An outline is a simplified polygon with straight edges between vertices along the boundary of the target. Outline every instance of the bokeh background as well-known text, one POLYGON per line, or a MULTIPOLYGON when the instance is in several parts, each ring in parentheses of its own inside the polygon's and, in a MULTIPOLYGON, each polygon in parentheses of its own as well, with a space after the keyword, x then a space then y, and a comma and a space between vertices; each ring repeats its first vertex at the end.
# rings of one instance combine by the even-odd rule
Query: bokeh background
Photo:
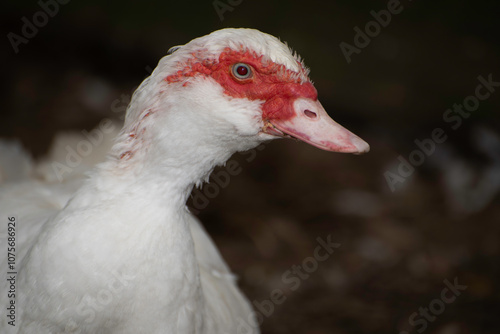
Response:
POLYGON ((224 27, 253 27, 279 37, 305 58, 322 103, 332 117, 370 143, 371 153, 361 156, 333 154, 290 140, 275 141, 254 152, 234 156, 242 171, 231 177, 229 184, 206 186, 189 202, 240 279, 240 285, 252 302, 267 300, 274 289, 285 290, 286 302, 276 306, 262 324, 262 333, 421 333, 458 334, 499 332, 500 270, 500 195, 500 86, 455 130, 442 119, 445 111, 475 93, 479 75, 500 82, 500 19, 500 1, 401 1, 402 9, 348 64, 338 44, 342 42, 353 44, 355 25, 363 29, 373 18, 369 12, 386 9, 388 1, 265 1, 261 0, 181 1, 70 1, 15 53, 7 37, 9 31, 20 35, 24 17, 31 19, 41 8, 36 0, 3 3, 0 24, 3 30, 1 98, 5 103, 1 109, 0 137, 17 139, 38 159, 46 154, 57 132, 90 130, 103 118, 118 118, 124 116, 110 106, 124 94, 128 97, 171 46, 183 44, 194 38, 224 27), (386 181, 387 171, 397 173, 399 155, 407 159, 417 147, 414 141, 429 138, 434 128, 442 128, 448 137, 402 182, 396 182, 393 190, 386 181), (313 254, 318 239, 329 237, 341 246, 293 290, 281 277, 294 265, 300 265, 313 254), (408 318, 420 308, 438 307, 445 279, 468 287, 437 315, 412 325, 408 318), (213 3, 226 4, 230 9, 218 14, 213 3))

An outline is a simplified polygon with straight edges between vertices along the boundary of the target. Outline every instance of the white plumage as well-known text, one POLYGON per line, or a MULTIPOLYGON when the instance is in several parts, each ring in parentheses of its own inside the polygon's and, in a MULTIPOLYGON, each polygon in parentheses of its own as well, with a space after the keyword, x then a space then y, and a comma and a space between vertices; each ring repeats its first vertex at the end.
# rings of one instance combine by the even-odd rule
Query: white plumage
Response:
MULTIPOLYGON (((85 178, 81 176, 86 167, 66 176, 62 183, 55 179, 49 161, 34 167, 22 152, 11 145, 3 144, 1 166, 0 211, 2 215, 0 249, 7 250, 7 217, 16 217, 16 327, 9 325, 7 316, 1 317, 0 328, 1 333, 218 333, 259 333, 249 302, 238 289, 234 278, 215 246, 198 221, 186 210, 185 203, 193 187, 206 180, 213 168, 224 163, 234 152, 251 149, 264 141, 283 136, 292 136, 329 151, 360 153, 369 150, 366 143, 331 120, 318 102, 304 66, 288 47, 272 36, 250 29, 224 29, 192 41, 160 60, 159 65, 137 90, 128 109, 124 126, 104 161, 93 168, 85 178), (240 73, 250 70, 252 76, 244 80, 235 76, 233 67, 245 64, 240 73), (24 169, 11 168, 21 164, 24 169)), ((2 280, 1 304, 7 305, 8 282, 2 280)), ((85 161, 90 166, 104 154, 96 150, 93 160, 85 161)), ((2 256, 1 269, 7 270, 6 258, 2 256)), ((62 160, 55 152, 52 158, 62 160)))

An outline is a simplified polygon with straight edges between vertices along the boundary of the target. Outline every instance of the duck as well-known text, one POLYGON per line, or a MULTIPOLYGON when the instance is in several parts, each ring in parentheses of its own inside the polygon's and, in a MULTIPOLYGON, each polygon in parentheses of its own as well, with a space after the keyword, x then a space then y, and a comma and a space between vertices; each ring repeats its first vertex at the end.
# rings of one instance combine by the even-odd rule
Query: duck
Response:
MULTIPOLYGON (((245 151, 276 138, 293 138, 327 151, 358 154, 368 152, 369 144, 331 119, 322 106, 303 60, 278 38, 254 29, 244 28, 224 28, 170 49, 151 74, 134 92, 122 127, 102 161, 86 171, 85 176, 59 182, 30 177, 32 172, 27 166, 10 180, 7 176, 0 186, 0 209, 3 221, 1 227, 1 250, 11 247, 14 260, 1 256, 2 269, 9 268, 10 281, 2 280, 1 302, 10 308, 0 322, 1 333, 45 334, 54 333, 97 333, 200 334, 259 333, 259 322, 248 300, 238 288, 237 280, 200 222, 187 208, 186 202, 193 188, 205 182, 214 168, 225 163, 235 152, 245 151)), ((18 148, 10 151, 11 163, 31 164, 18 148)), ((13 170, 0 165, 0 170, 13 170)))

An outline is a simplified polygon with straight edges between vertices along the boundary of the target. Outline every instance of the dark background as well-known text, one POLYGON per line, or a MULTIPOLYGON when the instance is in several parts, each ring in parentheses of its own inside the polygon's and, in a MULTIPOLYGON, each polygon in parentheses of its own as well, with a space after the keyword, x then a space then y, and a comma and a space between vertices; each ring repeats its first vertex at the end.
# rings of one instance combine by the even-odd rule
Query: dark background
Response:
POLYGON ((120 118, 110 107, 121 94, 130 94, 171 46, 183 44, 194 38, 224 27, 252 27, 279 37, 305 58, 322 103, 333 118, 372 144, 370 154, 359 156, 332 154, 289 140, 273 141, 253 156, 251 152, 234 156, 242 170, 225 185, 214 184, 208 200, 191 203, 235 273, 240 276, 241 287, 252 301, 268 300, 273 289, 285 290, 286 298, 262 324, 262 333, 398 333, 402 331, 448 334, 469 333, 498 333, 499 296, 500 148, 499 123, 500 87, 454 131, 442 118, 445 111, 474 93, 480 76, 500 81, 499 59, 500 1, 402 1, 403 12, 392 16, 391 22, 348 64, 338 45, 342 42, 353 44, 355 26, 362 28, 373 19, 369 11, 387 9, 387 1, 233 1, 232 11, 225 11, 221 21, 212 1, 144 1, 132 3, 73 0, 59 8, 59 12, 15 53, 6 35, 10 32, 21 34, 24 16, 30 20, 41 8, 36 1, 21 1, 2 5, 3 46, 0 136, 18 139, 38 158, 46 154, 55 133, 65 130, 90 130, 103 118, 120 118), (387 171, 397 172, 400 155, 407 159, 417 147, 414 141, 430 138, 433 128, 442 128, 447 136, 405 182, 398 183, 393 192, 384 178, 387 171), (294 265, 299 265, 314 253, 318 238, 328 238, 342 245, 293 291, 280 277, 294 265), (421 307, 438 306, 445 279, 468 287, 440 313, 425 325, 411 326, 407 318, 421 307))

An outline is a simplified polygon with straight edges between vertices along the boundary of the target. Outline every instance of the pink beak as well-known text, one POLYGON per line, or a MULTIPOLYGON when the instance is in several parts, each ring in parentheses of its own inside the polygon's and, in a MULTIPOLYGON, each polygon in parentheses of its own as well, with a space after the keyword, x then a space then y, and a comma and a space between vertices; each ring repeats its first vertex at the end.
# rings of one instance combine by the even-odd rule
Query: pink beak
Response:
POLYGON ((360 138, 343 127, 330 118, 319 101, 306 98, 298 98, 293 103, 293 117, 284 120, 278 119, 272 119, 268 121, 272 126, 266 127, 264 131, 269 134, 280 136, 290 136, 298 139, 324 150, 335 152, 350 153, 359 154, 368 152, 370 148, 368 144, 360 138))

